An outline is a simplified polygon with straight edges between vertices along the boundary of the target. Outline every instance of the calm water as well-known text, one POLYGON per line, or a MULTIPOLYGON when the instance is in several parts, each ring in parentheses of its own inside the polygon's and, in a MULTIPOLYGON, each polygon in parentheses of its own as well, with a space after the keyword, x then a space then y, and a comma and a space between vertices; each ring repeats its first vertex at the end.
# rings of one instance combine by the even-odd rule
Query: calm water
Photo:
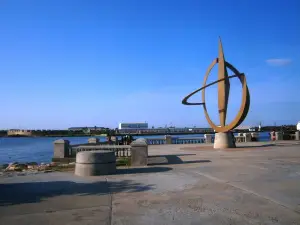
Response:
MULTIPOLYGON (((58 139, 57 137, 53 138, 46 137, 28 138, 7 138, 3 137, 5 138, 0 138, 0 164, 8 163, 17 161, 18 162, 39 162, 37 163, 46 162, 50 162, 52 158, 53 154, 53 142, 58 139)), ((63 139, 69 139, 71 144, 75 144, 86 143, 89 137, 68 137, 63 139)), ((263 141, 269 140, 268 133, 260 133, 260 140, 263 141)), ((175 137, 204 137, 200 134, 196 134, 194 135, 172 135, 175 137)), ((144 136, 145 138, 150 137, 151 138, 163 137, 162 135, 160 136, 144 136)), ((104 141, 105 137, 98 137, 104 141)))

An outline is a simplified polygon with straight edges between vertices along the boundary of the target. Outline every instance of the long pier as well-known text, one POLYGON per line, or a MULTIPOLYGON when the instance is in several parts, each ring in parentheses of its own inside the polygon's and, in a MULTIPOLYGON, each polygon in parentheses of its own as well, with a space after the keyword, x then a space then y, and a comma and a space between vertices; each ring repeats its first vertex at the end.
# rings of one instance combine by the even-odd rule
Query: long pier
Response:
MULTIPOLYGON (((0 137, 4 137, 8 136, 13 137, 25 137, 23 136, 32 137, 59 137, 94 136, 103 136, 107 135, 112 136, 124 136, 128 135, 135 136, 147 136, 170 135, 180 135, 203 134, 215 134, 214 130, 210 128, 170 128, 149 129, 141 130, 134 130, 126 129, 128 130, 108 129, 103 130, 91 130, 87 131, 83 130, 7 130, 0 130, 0 137)), ((295 127, 289 126, 284 127, 280 126, 278 127, 262 127, 260 131, 254 131, 257 132, 263 132, 280 131, 286 133, 286 134, 291 133, 295 133, 296 129, 295 127)), ((245 133, 254 132, 247 129, 236 129, 232 132, 239 133, 245 133)))

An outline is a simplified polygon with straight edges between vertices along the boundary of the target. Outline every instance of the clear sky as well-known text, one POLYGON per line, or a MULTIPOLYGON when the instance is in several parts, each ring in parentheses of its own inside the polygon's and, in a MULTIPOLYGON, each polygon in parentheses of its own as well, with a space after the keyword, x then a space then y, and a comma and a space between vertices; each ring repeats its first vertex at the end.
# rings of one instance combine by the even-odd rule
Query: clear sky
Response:
MULTIPOLYGON (((264 125, 296 123, 300 120, 300 0, 217 0, 213 1, 191 0, 168 1, 164 0, 106 0, 0 0, 0 92, 1 98, 0 129, 15 128, 24 128, 33 129, 44 128, 53 129, 74 126, 100 126, 117 127, 119 122, 148 122, 150 126, 163 126, 172 124, 179 127, 186 126, 208 126, 201 106, 185 106, 181 104, 182 97, 202 86, 204 75, 208 66, 218 54, 218 37, 221 36, 226 59, 246 75, 251 97, 250 113, 242 125, 258 125, 260 121, 264 125)), ((241 84, 232 78, 228 121, 234 118, 241 102, 241 84)), ((217 109, 217 85, 207 90, 208 109, 213 120, 218 124, 217 109)), ((217 80, 216 68, 208 81, 217 80)), ((201 100, 200 93, 192 99, 201 100)))

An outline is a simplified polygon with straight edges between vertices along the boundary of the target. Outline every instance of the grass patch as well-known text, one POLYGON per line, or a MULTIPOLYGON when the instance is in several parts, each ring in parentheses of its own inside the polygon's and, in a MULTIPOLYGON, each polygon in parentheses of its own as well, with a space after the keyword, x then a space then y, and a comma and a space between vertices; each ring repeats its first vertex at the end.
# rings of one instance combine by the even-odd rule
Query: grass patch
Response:
POLYGON ((130 166, 131 165, 131 161, 129 157, 120 157, 122 158, 117 158, 116 165, 117 166, 130 166))

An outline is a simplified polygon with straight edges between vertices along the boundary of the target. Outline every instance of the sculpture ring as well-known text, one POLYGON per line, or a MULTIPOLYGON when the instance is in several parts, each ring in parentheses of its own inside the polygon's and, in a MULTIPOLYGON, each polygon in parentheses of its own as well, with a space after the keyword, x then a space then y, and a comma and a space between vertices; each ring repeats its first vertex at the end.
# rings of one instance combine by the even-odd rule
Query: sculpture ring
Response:
POLYGON ((231 70, 234 74, 235 75, 229 76, 227 77, 229 78, 221 79, 206 85, 207 79, 212 69, 218 62, 218 58, 211 63, 211 64, 208 69, 204 78, 204 82, 202 87, 193 92, 185 97, 182 101, 182 104, 187 105, 203 105, 205 116, 207 120, 210 125, 215 131, 216 132, 226 132, 232 130, 241 124, 242 122, 245 118, 249 110, 250 104, 250 96, 248 87, 246 82, 246 78, 244 74, 239 72, 236 68, 229 63, 225 61, 225 66, 231 70), (237 115, 232 122, 227 125, 223 126, 218 126, 214 123, 213 123, 208 114, 205 102, 205 88, 206 88, 224 80, 227 79, 233 78, 234 77, 238 77, 242 85, 242 102, 239 111, 237 115), (202 91, 202 103, 190 103, 189 104, 188 99, 199 91, 202 91))

